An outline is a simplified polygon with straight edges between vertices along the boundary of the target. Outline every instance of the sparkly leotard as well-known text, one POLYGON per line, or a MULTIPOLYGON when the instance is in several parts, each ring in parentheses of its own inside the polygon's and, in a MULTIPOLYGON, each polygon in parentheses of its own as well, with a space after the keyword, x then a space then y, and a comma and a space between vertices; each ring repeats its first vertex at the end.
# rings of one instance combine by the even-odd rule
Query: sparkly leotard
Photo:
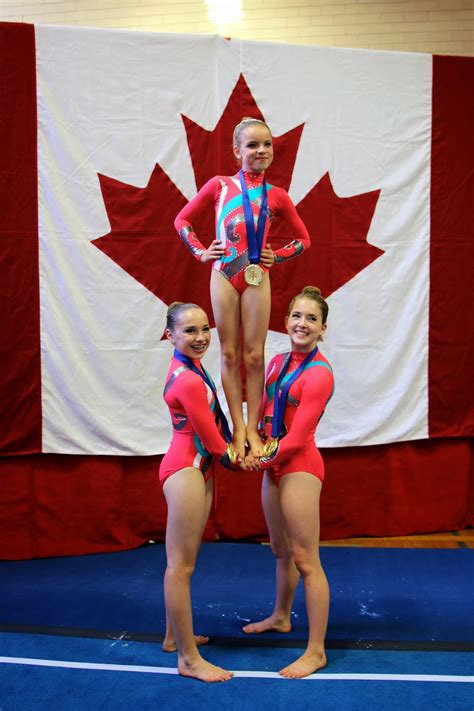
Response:
MULTIPOLYGON (((212 475, 214 469, 210 466, 214 457, 224 466, 231 467, 226 453, 227 445, 216 423, 216 407, 215 398, 211 390, 200 377, 175 357, 173 357, 169 369, 164 391, 164 399, 169 408, 173 427, 173 434, 170 446, 160 465, 159 476, 161 483, 178 470, 188 467, 195 467, 201 471, 206 480, 212 475)), ((201 369, 200 360, 193 360, 194 365, 201 369)))
MULTIPOLYGON (((261 461, 261 468, 270 468, 270 475, 276 483, 286 474, 294 472, 307 472, 324 481, 324 464, 320 453, 315 443, 315 433, 317 425, 333 392, 334 384, 332 369, 326 358, 318 351, 302 373, 290 387, 284 417, 284 434, 279 441, 278 448, 273 455, 261 461)), ((261 413, 261 428, 267 436, 271 437, 275 385, 288 353, 276 355, 270 362, 267 371, 265 390, 261 413)), ((286 377, 296 370, 307 354, 293 351, 286 377)))
MULTIPOLYGON (((200 260, 205 248, 198 238, 191 224, 198 215, 214 206, 215 216, 216 239, 220 240, 225 248, 225 253, 222 258, 213 262, 213 268, 221 272, 241 294, 247 286, 243 278, 244 269, 249 264, 247 236, 239 175, 231 176, 216 176, 207 182, 198 193, 177 215, 174 225, 183 241, 195 257, 200 260)), ((286 191, 280 188, 267 184, 268 198, 268 215, 263 242, 264 246, 274 217, 281 217, 287 224, 294 238, 288 245, 275 250, 275 263, 282 262, 300 254, 310 246, 310 238, 305 226, 286 191)), ((244 172, 255 222, 257 223, 261 202, 263 177, 262 173, 244 172)))

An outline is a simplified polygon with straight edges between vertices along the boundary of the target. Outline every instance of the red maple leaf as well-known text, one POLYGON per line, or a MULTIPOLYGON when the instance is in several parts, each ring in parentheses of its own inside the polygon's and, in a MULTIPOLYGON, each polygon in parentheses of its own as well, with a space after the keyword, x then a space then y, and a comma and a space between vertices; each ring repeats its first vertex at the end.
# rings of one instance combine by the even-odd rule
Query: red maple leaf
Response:
MULTIPOLYGON (((146 187, 139 188, 99 174, 101 190, 112 229, 108 234, 93 241, 95 245, 166 304, 176 300, 198 303, 212 316, 209 293, 210 266, 199 264, 182 243, 173 227, 174 218, 187 200, 160 166, 156 165, 146 187)), ((328 173, 320 180, 296 207, 311 234, 312 247, 304 256, 276 266, 272 272, 272 311, 270 329, 284 331, 284 317, 289 300, 305 284, 318 285, 325 297, 331 294, 382 254, 382 250, 368 244, 366 240, 380 190, 341 199, 334 193, 328 173)), ((234 174, 237 168, 231 148, 233 127, 245 116, 263 117, 242 75, 238 81, 216 126, 211 132, 182 115, 198 190, 210 178, 217 174, 234 174)), ((302 124, 274 139, 275 162, 267 172, 268 181, 289 190, 303 126, 302 124)), ((210 243, 214 230, 214 216, 210 214, 193 225, 204 243, 210 243)), ((270 234, 270 242, 275 249, 293 239, 276 220, 270 234)))
MULTIPOLYGON (((310 234, 312 245, 309 251, 302 256, 277 266, 272 277, 272 310, 269 328, 276 331, 282 331, 288 303, 294 294, 304 286, 310 284, 319 287, 326 298, 346 283, 382 254, 383 250, 367 243, 367 234, 381 190, 377 190, 345 198, 337 197, 327 172, 296 207, 310 234), (281 278, 277 278, 277 270, 284 269, 281 278), (279 304, 280 308, 275 309, 275 303, 279 304)), ((280 224, 272 231, 270 243, 274 249, 286 244, 292 237, 284 232, 285 226, 280 224)))
MULTIPOLYGON (((216 175, 233 175, 239 169, 232 149, 233 129, 245 115, 265 120, 250 91, 245 79, 241 75, 217 124, 212 131, 208 131, 187 117, 182 115, 198 191, 206 181, 216 175)), ((278 158, 265 174, 269 182, 289 190, 295 162, 304 123, 282 135, 273 138, 274 152, 278 158)))

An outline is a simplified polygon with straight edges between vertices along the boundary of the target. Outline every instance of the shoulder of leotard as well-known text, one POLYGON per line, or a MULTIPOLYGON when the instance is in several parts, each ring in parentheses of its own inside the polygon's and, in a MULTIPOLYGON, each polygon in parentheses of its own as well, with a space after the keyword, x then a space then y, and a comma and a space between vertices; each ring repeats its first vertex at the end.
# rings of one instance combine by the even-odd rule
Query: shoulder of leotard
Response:
POLYGON ((226 180, 226 176, 216 175, 207 180, 199 189, 198 193, 207 193, 212 192, 217 193, 222 187, 226 180))
POLYGON ((169 376, 176 372, 176 376, 180 378, 182 383, 183 381, 190 382, 202 383, 204 382, 200 376, 192 370, 184 363, 173 356, 170 366, 169 372, 169 376))
POLYGON ((268 364, 269 367, 275 365, 279 365, 283 363, 290 353, 290 351, 284 351, 286 352, 281 352, 273 356, 270 360, 268 364))
POLYGON ((318 351, 313 360, 315 361, 319 361, 318 360, 323 362, 332 369, 332 367, 330 363, 323 353, 319 350, 318 351))
POLYGON ((268 193, 268 199, 270 204, 274 210, 279 208, 284 209, 290 206, 292 202, 290 197, 285 189, 278 186, 271 185, 267 185, 268 193))
POLYGON ((334 377, 332 366, 324 355, 319 351, 318 351, 306 368, 305 372, 310 381, 314 378, 333 381, 334 377))

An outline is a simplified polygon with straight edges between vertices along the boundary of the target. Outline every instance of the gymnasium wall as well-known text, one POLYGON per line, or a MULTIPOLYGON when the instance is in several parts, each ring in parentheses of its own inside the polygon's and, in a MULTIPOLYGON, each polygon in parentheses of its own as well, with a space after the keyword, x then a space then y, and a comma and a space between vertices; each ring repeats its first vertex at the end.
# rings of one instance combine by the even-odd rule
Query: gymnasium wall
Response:
POLYGON ((56 0, 3 0, 0 10, 0 19, 4 21, 74 25, 159 32, 198 33, 217 34, 244 39, 327 46, 422 52, 441 54, 472 56, 474 52, 474 5, 472 0, 367 0, 360 2, 355 0, 217 0, 210 2, 191 0, 177 0, 173 2, 161 2, 157 0, 56 0))

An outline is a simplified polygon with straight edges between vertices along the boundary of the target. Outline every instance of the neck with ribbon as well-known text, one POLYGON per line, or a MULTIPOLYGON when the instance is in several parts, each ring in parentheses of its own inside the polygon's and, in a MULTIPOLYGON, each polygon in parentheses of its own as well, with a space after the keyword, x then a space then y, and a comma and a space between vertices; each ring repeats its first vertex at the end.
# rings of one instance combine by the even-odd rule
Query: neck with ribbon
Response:
POLYGON ((217 393, 216 387, 211 377, 203 367, 199 368, 196 365, 190 357, 185 355, 175 348, 174 351, 174 357, 185 365, 200 377, 206 383, 213 393, 215 399, 216 409, 216 416, 221 425, 224 439, 227 443, 231 442, 232 437, 228 423, 224 413, 221 408, 217 393))
POLYGON ((244 215, 245 219, 247 235, 249 262, 252 264, 259 264, 260 260, 267 217, 267 186, 265 177, 263 178, 262 189, 262 196, 260 210, 257 223, 257 229, 255 229, 254 217, 246 184, 243 170, 240 170, 239 175, 241 185, 244 215))
POLYGON ((298 378, 302 373, 308 364, 318 352, 317 345, 304 359, 295 371, 288 376, 283 383, 286 374, 291 360, 292 352, 289 353, 281 369, 276 383, 274 397, 274 407, 272 421, 272 437, 277 438, 280 436, 284 419, 284 415, 290 387, 298 378))

